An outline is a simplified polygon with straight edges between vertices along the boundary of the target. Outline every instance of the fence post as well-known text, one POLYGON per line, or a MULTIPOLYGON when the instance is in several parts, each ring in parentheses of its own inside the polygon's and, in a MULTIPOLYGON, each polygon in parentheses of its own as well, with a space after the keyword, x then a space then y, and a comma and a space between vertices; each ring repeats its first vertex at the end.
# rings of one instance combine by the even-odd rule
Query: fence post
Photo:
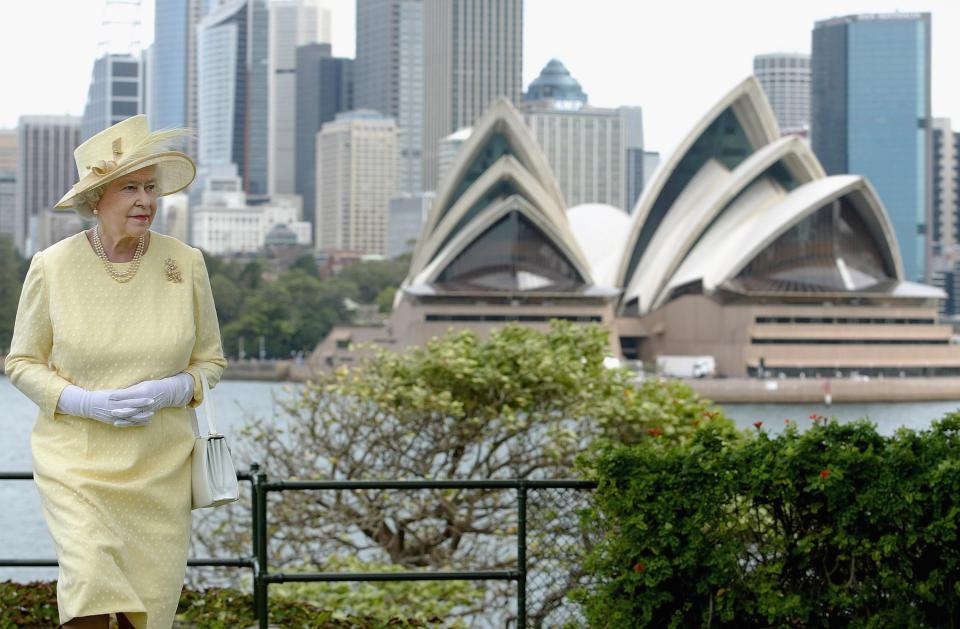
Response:
POLYGON ((256 608, 256 613, 260 629, 268 629, 268 585, 265 578, 268 573, 267 556, 267 526, 266 522, 267 502, 267 495, 266 488, 267 476, 264 472, 260 472, 258 467, 255 474, 251 471, 253 482, 253 527, 254 547, 256 554, 254 561, 255 568, 254 587, 254 597, 256 608))
POLYGON ((256 489, 257 477, 260 467, 256 461, 250 464, 249 472, 251 483, 251 554, 253 577, 253 598, 255 615, 260 608, 259 596, 261 591, 257 585, 259 579, 260 568, 258 562, 259 553, 258 550, 259 546, 258 525, 257 515, 258 511, 258 498, 256 489))
POLYGON ((527 488, 525 480, 521 480, 518 489, 518 503, 517 560, 518 566, 517 623, 517 629, 525 629, 527 616, 526 609, 527 563, 526 555, 527 547, 526 537, 527 521, 527 488))

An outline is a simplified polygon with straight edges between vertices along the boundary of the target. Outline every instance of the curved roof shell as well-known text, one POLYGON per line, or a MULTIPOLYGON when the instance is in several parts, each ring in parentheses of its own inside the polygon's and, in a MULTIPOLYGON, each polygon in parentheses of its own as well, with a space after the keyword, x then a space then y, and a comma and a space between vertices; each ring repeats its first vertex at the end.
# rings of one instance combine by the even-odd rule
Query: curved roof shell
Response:
POLYGON ((694 245, 745 190, 762 178, 767 178, 786 193, 798 186, 825 176, 823 169, 805 142, 797 136, 788 136, 768 144, 748 157, 731 171, 716 160, 708 160, 680 195, 664 218, 641 256, 624 294, 624 301, 637 299, 642 313, 652 305, 654 298, 669 280, 694 245))
POLYGON ((818 210, 838 199, 849 196, 884 258, 884 262, 896 281, 903 281, 903 267, 891 223, 876 192, 862 176, 840 175, 816 180, 801 186, 786 195, 770 191, 772 184, 766 181, 751 190, 723 216, 692 250, 678 270, 654 299, 651 307, 655 309, 667 301, 675 289, 694 282, 701 282, 703 292, 715 291, 721 284, 736 277, 738 273, 781 235, 818 210))
POLYGON ((625 287, 632 283, 632 277, 643 254, 661 223, 681 194, 687 191, 688 184, 698 175, 703 179, 702 166, 712 160, 730 171, 755 151, 779 138, 779 131, 775 116, 756 78, 751 76, 732 89, 704 115, 657 170, 638 200, 632 213, 633 221, 622 260, 617 275, 617 286, 625 287))

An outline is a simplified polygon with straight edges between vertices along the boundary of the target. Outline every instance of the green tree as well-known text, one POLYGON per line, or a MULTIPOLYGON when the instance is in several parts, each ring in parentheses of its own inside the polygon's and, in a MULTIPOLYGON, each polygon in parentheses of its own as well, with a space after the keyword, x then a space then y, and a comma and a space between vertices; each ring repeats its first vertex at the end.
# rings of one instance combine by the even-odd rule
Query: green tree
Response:
MULTIPOLYGON (((694 429, 682 423, 704 420, 704 413, 716 413, 684 390, 646 397, 631 382, 632 373, 602 366, 610 345, 604 328, 555 321, 547 333, 516 325, 504 326, 485 340, 470 331, 457 332, 401 354, 371 347, 372 357, 357 366, 323 374, 282 401, 280 418, 254 420, 234 446, 240 457, 263 462, 272 477, 284 479, 441 479, 567 478, 574 473, 574 458, 593 442, 622 439, 682 439, 694 429), (699 415, 692 421, 680 408, 699 415), (675 394, 686 393, 689 399, 678 400, 675 394)), ((407 567, 506 569, 514 564, 515 496, 512 492, 471 490, 430 492, 320 492, 307 501, 292 494, 280 495, 270 509, 271 524, 285 532, 274 557, 280 566, 323 565, 328 556, 348 554, 407 567)), ((214 548, 242 548, 246 534, 244 515, 222 534, 203 541, 214 548)), ((568 564, 555 583, 554 602, 578 582, 578 572, 568 564)), ((560 562, 553 546, 542 543, 538 563, 560 562)), ((565 534, 568 545, 576 546, 576 518, 572 517, 565 534)))
POLYGON ((0 354, 5 354, 10 346, 22 284, 22 277, 20 271, 23 262, 16 250, 12 236, 5 234, 0 234, 0 354))
POLYGON ((409 270, 410 262, 410 256, 401 256, 396 258, 386 260, 362 261, 352 264, 344 269, 337 277, 342 281, 352 283, 358 288, 360 301, 364 303, 374 303, 381 291, 388 287, 399 287, 409 270))
POLYGON ((244 296, 243 292, 225 273, 219 273, 210 277, 210 281, 220 325, 224 326, 236 319, 242 311, 244 296))
POLYGON ((289 358, 292 352, 310 353, 334 325, 350 320, 344 304, 344 297, 355 297, 355 289, 347 284, 335 281, 322 281, 299 270, 283 273, 277 280, 264 284, 245 298, 239 316, 225 325, 221 331, 225 348, 229 355, 239 346, 239 339, 243 338, 249 354, 263 336, 267 355, 273 358, 289 358))
POLYGON ((305 254, 300 256, 290 265, 289 270, 300 270, 314 277, 319 277, 319 270, 317 266, 315 258, 312 254, 305 254))

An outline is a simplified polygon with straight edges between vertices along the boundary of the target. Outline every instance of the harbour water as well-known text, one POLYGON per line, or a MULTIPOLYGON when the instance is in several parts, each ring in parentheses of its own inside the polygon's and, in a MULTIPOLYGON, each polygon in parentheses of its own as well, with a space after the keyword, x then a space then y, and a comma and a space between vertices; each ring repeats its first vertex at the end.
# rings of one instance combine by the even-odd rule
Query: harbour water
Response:
MULTIPOLYGON (((891 434, 900 426, 918 429, 928 427, 931 421, 960 408, 960 391, 958 401, 932 402, 839 404, 828 407, 821 404, 727 404, 722 408, 742 428, 751 428, 754 421, 763 421, 765 429, 775 432, 782 431, 786 419, 796 420, 801 428, 809 426, 810 413, 832 417, 845 422, 865 417, 876 424, 882 433, 891 434)), ((54 550, 41 515, 38 496, 32 481, 0 481, 0 556, 7 558, 53 558, 54 550)), ((31 470, 30 433, 37 408, 4 378, 0 378, 0 471, 27 471, 31 470)), ((224 381, 211 394, 217 406, 218 427, 229 437, 252 416, 268 418, 274 415, 274 396, 285 396, 285 384, 274 382, 224 381)), ((23 582, 39 579, 52 579, 56 577, 56 569, 0 569, 0 580, 11 579, 23 582)), ((240 461, 240 467, 244 469, 249 462, 240 461)))

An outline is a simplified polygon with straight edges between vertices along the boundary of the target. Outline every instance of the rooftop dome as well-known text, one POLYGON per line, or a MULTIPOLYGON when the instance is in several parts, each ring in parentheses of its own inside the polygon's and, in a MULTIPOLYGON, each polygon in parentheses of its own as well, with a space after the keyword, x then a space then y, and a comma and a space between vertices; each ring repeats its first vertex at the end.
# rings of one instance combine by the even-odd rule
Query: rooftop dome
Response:
POLYGON ((265 244, 268 246, 288 246, 297 244, 297 235, 285 224, 280 223, 275 225, 268 233, 265 238, 265 244))
POLYGON ((587 97, 578 81, 572 77, 562 62, 557 59, 551 59, 541 71, 540 75, 531 83, 524 97, 525 101, 557 101, 572 103, 586 104, 587 97))

